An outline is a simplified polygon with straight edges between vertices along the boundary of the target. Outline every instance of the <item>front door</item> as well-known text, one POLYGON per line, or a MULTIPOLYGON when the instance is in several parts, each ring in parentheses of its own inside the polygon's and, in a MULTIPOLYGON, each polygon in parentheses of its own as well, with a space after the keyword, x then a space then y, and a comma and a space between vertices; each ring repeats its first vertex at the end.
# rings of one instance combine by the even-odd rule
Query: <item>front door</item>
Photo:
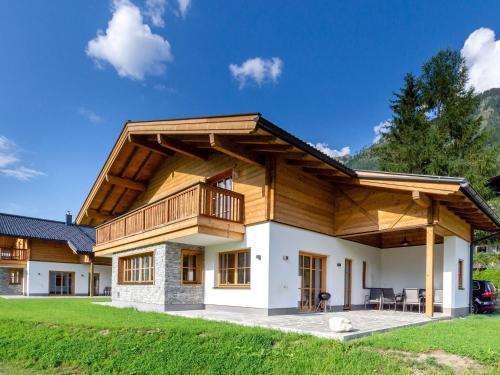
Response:
POLYGON ((304 311, 313 311, 319 303, 319 293, 325 290, 326 264, 326 257, 318 254, 300 253, 299 256, 299 276, 301 280, 300 293, 299 310, 304 311))
POLYGON ((352 260, 346 258, 345 261, 345 274, 344 283, 345 287, 344 294, 344 309, 346 310, 350 310, 351 308, 352 283, 352 260))
POLYGON ((74 286, 75 276, 74 272, 50 271, 49 274, 49 295, 74 295, 74 286))
MULTIPOLYGON (((94 273, 93 291, 93 296, 98 296, 99 294, 99 282, 100 278, 99 273, 94 273)), ((90 292, 90 272, 89 275, 89 284, 88 289, 90 292)))

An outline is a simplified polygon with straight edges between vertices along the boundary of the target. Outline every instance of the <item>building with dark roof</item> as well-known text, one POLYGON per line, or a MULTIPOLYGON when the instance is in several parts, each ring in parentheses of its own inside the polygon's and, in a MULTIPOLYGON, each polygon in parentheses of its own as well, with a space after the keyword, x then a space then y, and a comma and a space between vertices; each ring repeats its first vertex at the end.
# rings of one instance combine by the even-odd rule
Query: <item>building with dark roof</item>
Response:
POLYGON ((0 213, 0 295, 90 295, 105 294, 105 289, 111 286, 111 266, 109 258, 93 257, 92 248, 95 244, 95 229, 89 226, 73 224, 71 214, 66 215, 65 221, 58 221, 8 214, 0 213))

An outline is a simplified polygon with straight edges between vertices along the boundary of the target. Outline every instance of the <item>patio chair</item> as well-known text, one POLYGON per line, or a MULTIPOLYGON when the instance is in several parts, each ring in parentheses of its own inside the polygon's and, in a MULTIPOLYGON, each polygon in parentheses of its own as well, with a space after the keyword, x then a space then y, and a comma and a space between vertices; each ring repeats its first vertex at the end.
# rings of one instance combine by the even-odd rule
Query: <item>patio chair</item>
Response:
POLYGON ((388 306, 394 305, 394 310, 396 310, 396 303, 397 303, 395 294, 393 288, 383 288, 382 291, 382 295, 381 306, 383 310, 385 304, 386 305, 390 305, 388 306))
POLYGON ((380 288, 370 288, 370 295, 366 295, 365 298, 365 308, 366 310, 368 305, 377 305, 380 311, 381 307, 382 295, 382 289, 380 288))
POLYGON ((435 290, 434 291, 434 306, 439 306, 441 307, 441 311, 443 311, 443 290, 437 289, 435 290))
POLYGON ((406 308, 408 305, 412 307, 412 311, 414 305, 418 305, 419 311, 420 314, 421 308, 422 298, 420 297, 419 290, 418 288, 406 288, 404 289, 403 290, 403 311, 406 311, 406 308))

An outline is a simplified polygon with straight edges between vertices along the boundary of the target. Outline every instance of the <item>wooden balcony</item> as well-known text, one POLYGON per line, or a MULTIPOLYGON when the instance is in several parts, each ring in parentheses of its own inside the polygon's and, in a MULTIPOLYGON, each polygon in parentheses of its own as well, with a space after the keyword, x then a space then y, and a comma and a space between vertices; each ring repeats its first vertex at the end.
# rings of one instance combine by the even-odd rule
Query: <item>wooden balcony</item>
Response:
POLYGON ((29 258, 29 250, 25 249, 11 248, 0 248, 0 263, 5 264, 10 264, 14 265, 21 264, 26 264, 26 262, 29 258))
POLYGON ((242 239, 244 231, 244 196, 238 193, 199 182, 167 196, 155 202, 136 209, 109 221, 96 228, 96 245, 93 251, 98 252, 111 248, 115 251, 117 246, 123 249, 152 243, 200 234, 211 236, 235 239, 242 239))

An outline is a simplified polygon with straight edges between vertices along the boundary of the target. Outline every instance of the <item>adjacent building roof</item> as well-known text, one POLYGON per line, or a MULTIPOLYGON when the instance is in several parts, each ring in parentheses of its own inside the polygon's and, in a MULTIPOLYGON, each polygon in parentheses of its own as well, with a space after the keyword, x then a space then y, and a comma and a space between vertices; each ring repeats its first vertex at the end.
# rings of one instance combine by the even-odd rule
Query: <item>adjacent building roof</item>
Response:
POLYGON ((0 213, 0 235, 33 239, 61 241, 65 241, 73 251, 79 254, 90 254, 95 243, 95 229, 88 226, 72 224, 68 225, 64 222, 2 213, 0 213))

